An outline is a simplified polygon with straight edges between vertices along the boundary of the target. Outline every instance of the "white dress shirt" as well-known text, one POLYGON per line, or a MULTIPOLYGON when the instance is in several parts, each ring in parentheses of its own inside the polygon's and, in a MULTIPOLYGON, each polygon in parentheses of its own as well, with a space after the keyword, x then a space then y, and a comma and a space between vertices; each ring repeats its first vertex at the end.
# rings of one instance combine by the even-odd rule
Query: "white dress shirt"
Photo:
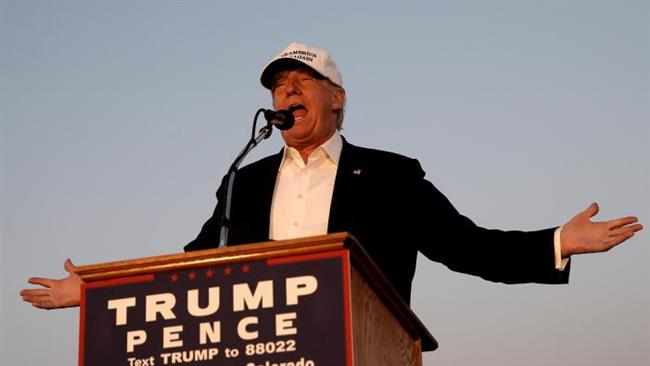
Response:
POLYGON ((270 220, 270 239, 279 240, 326 234, 328 227, 329 214, 338 164, 342 149, 342 139, 337 130, 334 135, 310 155, 306 165, 296 148, 285 146, 283 158, 278 171, 272 204, 270 220))

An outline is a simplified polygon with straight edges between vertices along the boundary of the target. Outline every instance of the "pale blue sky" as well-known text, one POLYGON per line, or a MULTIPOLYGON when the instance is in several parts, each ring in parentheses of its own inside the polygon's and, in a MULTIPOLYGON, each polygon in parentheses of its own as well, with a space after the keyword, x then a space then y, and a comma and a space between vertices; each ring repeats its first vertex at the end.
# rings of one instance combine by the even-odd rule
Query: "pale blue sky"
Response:
MULTIPOLYGON (((343 134, 354 144, 394 151, 419 159, 432 182, 464 213, 485 227, 534 229, 560 225, 595 199, 601 204, 600 219, 636 214, 647 227, 650 222, 649 4, 645 1, 556 1, 364 2, 86 1, 0 1, 0 6, 0 107, 1 130, 0 233, 0 365, 73 365, 77 356, 78 309, 44 312, 23 304, 18 295, 30 275, 62 276, 65 257, 83 264, 177 252, 194 237, 213 209, 216 184, 247 138, 255 109, 270 106, 269 93, 259 85, 258 74, 265 62, 291 42, 298 41, 329 49, 340 67, 349 100, 343 134)), ((425 365, 648 365, 650 361, 650 249, 647 230, 608 254, 575 257, 569 286, 501 285, 453 272, 422 258, 415 280, 412 307, 440 342, 440 350, 425 355, 425 365)), ((277 132, 248 159, 248 162, 278 150, 282 143, 277 132)))

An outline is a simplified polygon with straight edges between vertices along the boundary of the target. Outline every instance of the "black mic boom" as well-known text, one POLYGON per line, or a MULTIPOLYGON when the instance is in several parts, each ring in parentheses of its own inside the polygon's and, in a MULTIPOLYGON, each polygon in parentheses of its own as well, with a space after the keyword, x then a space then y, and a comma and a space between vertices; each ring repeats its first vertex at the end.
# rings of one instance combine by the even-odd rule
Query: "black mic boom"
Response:
POLYGON ((294 124, 295 120, 290 111, 284 110, 272 111, 274 110, 265 110, 264 115, 265 119, 270 123, 274 125, 280 130, 286 130, 291 128, 294 124))

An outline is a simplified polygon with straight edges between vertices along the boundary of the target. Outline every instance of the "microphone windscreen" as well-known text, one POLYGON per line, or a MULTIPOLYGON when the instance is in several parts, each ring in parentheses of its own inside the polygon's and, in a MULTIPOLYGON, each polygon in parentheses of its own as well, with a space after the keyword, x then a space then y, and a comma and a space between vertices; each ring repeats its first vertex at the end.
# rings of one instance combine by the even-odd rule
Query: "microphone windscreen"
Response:
POLYGON ((274 110, 265 110, 264 113, 265 119, 270 123, 274 125, 281 130, 286 130, 292 128, 295 122, 295 119, 290 111, 284 110, 272 111, 274 110))

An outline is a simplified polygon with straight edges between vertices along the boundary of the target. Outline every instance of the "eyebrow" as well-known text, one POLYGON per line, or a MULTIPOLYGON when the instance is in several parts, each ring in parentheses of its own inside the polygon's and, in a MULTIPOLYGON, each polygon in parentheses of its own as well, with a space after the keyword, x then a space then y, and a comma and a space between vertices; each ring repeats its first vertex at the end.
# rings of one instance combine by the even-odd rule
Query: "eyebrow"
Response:
POLYGON ((298 71, 307 74, 312 77, 318 80, 328 80, 328 79, 314 70, 307 67, 300 67, 294 68, 284 69, 276 72, 271 85, 271 90, 275 89, 275 85, 281 80, 286 78, 287 73, 291 71, 298 71))

